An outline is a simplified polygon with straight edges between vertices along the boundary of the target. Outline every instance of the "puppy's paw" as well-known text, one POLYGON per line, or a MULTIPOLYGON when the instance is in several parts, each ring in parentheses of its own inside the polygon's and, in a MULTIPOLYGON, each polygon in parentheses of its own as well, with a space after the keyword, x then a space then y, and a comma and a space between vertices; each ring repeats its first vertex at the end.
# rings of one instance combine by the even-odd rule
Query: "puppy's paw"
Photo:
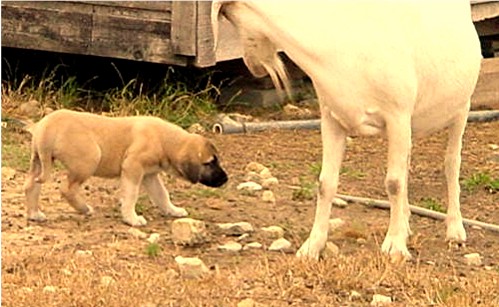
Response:
POLYGON ((173 205, 165 211, 165 214, 174 217, 184 217, 188 215, 188 213, 186 209, 179 207, 173 206, 173 205))
POLYGON ((134 216, 130 218, 125 218, 124 217, 123 222, 131 226, 138 227, 147 225, 147 221, 146 220, 143 216, 137 215, 134 216))
POLYGON ((28 219, 29 221, 40 222, 45 222, 47 219, 44 213, 39 210, 37 210, 37 211, 29 213, 28 214, 28 219))
POLYGON ((87 207, 85 211, 81 212, 87 216, 90 216, 94 214, 94 210, 93 207, 92 207, 88 205, 85 207, 87 207))

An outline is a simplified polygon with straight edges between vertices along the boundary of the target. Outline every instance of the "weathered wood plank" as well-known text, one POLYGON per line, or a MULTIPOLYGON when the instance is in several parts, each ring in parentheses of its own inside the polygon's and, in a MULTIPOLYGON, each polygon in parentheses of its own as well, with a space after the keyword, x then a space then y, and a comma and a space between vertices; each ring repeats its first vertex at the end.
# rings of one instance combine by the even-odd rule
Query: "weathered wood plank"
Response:
POLYGON ((172 5, 172 13, 171 34, 172 48, 174 53, 177 54, 189 56, 196 56, 196 12, 197 3, 194 1, 174 1, 172 5))
POLYGON ((482 60, 482 66, 480 74, 476 88, 471 100, 472 104, 472 109, 499 109, 499 58, 489 58, 482 60))
POLYGON ((81 53, 85 54, 87 52, 91 37, 92 16, 84 12, 67 12, 62 14, 57 10, 32 8, 12 6, 4 6, 2 2, 2 46, 43 50, 58 52, 81 53))
POLYGON ((196 44, 197 52, 196 57, 193 64, 198 67, 206 67, 211 66, 216 64, 216 60, 214 48, 213 33, 211 23, 211 1, 197 1, 197 11, 196 44))
POLYGON ((152 20, 145 21, 142 19, 95 14, 93 17, 93 28, 90 48, 88 53, 104 56, 162 63, 167 63, 185 65, 187 59, 175 56, 171 48, 170 33, 170 24, 164 21, 152 20))
POLYGON ((172 6, 172 1, 90 1, 69 1, 75 3, 90 3, 94 5, 108 6, 113 7, 132 8, 148 10, 153 11, 158 11, 171 12, 172 6))

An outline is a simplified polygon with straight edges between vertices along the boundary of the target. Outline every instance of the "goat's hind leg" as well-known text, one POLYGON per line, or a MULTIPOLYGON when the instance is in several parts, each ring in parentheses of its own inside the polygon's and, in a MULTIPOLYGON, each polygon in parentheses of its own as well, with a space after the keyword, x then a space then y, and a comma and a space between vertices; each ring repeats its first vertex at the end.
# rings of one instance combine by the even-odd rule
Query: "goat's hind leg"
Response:
POLYGON ((318 259, 321 252, 325 246, 327 240, 331 210, 331 206, 337 190, 340 168, 345 148, 346 133, 339 123, 322 109, 321 130, 323 145, 323 150, 322 167, 319 180, 320 185, 317 195, 316 211, 313 226, 309 237, 297 252, 297 257, 307 257, 313 259, 318 259))
POLYGON ((448 133, 448 140, 445 161, 445 170, 448 192, 448 208, 446 221, 447 229, 446 240, 450 242, 463 243, 466 239, 466 232, 463 225, 460 209, 460 200, 459 202, 460 193, 459 176, 461 161, 462 140, 467 120, 467 112, 463 112, 463 114, 459 116, 449 128, 448 133))

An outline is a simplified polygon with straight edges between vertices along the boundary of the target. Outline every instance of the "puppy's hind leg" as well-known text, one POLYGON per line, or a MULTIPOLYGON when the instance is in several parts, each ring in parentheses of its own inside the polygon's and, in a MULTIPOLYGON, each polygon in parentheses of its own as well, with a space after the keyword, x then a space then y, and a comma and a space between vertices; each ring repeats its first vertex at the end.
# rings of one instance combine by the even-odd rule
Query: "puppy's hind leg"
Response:
POLYGON ((152 202, 159 207, 163 214, 168 215, 175 217, 184 217, 188 215, 188 212, 183 208, 178 207, 172 204, 167 190, 164 186, 159 177, 159 174, 152 174, 144 177, 142 183, 152 202))
POLYGON ((79 189, 81 185, 88 177, 83 178, 74 174, 70 172, 67 177, 66 185, 62 187, 61 192, 62 196, 66 199, 69 204, 79 212, 86 215, 91 215, 93 212, 93 208, 85 204, 78 195, 79 189))
POLYGON ((31 163, 30 170, 27 177, 24 185, 24 189, 26 198, 27 218, 32 221, 42 222, 46 220, 46 216, 44 214, 41 210, 39 204, 39 196, 41 189, 41 183, 36 182, 36 179, 39 175, 41 171, 41 167, 39 158, 37 154, 33 152, 31 159, 31 163))
MULTIPOLYGON (((38 183, 42 183, 46 182, 49 178, 52 169, 53 159, 51 152, 46 148, 45 149, 44 145, 40 145, 41 147, 36 152, 37 155, 41 164, 41 170, 37 177, 33 180, 38 183)), ((34 147, 33 150, 35 150, 34 147)))

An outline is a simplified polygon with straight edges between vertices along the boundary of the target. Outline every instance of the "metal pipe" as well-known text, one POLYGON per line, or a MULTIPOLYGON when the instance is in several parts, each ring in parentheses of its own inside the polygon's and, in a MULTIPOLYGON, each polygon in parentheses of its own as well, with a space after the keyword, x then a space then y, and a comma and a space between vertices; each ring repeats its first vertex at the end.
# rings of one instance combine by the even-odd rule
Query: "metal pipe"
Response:
MULTIPOLYGON (((213 125, 212 130, 214 133, 221 134, 230 134, 254 132, 262 131, 270 129, 287 129, 291 130, 296 129, 305 129, 309 130, 320 129, 320 119, 302 120, 277 121, 263 122, 238 122, 233 120, 228 116, 223 116, 218 122, 213 125)), ((473 111, 469 113, 468 122, 486 122, 499 120, 499 110, 493 110, 491 111, 473 111)))

